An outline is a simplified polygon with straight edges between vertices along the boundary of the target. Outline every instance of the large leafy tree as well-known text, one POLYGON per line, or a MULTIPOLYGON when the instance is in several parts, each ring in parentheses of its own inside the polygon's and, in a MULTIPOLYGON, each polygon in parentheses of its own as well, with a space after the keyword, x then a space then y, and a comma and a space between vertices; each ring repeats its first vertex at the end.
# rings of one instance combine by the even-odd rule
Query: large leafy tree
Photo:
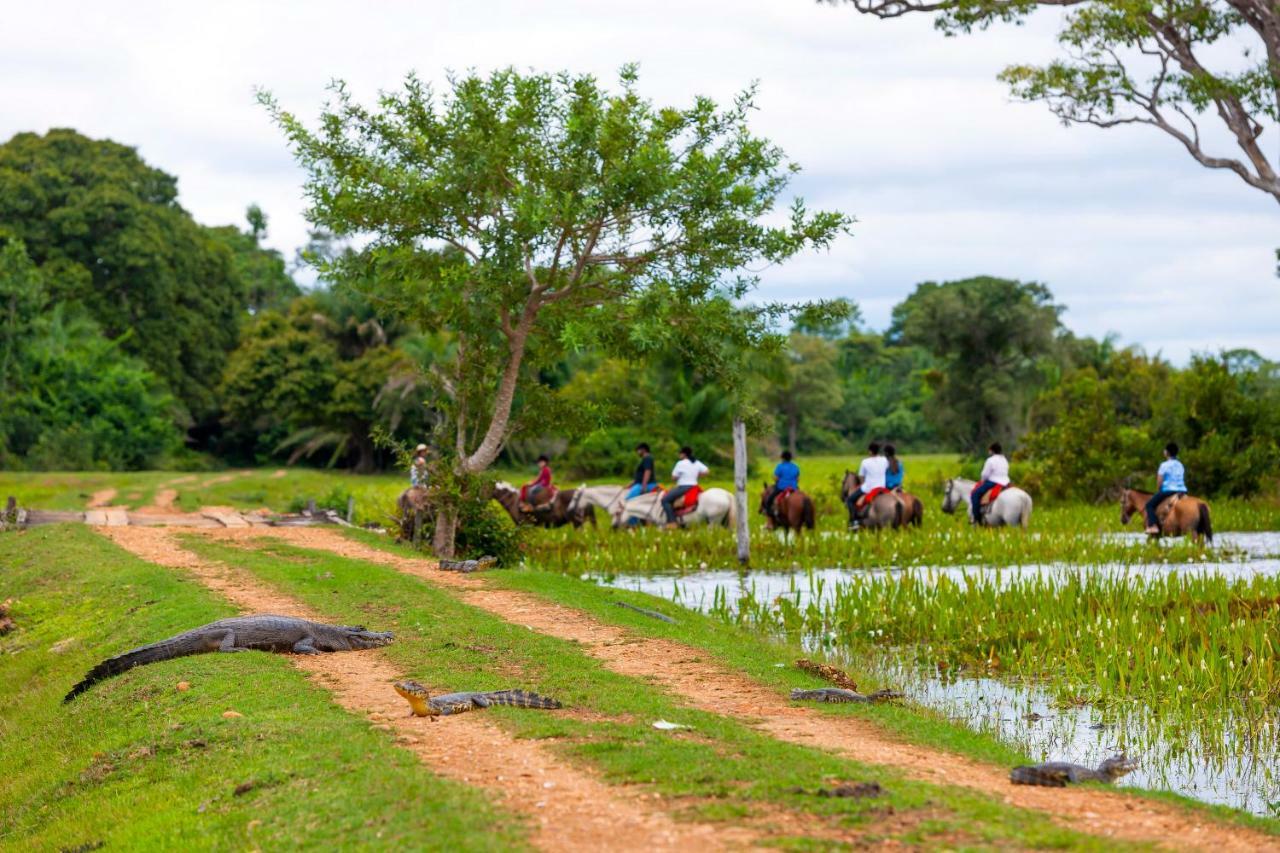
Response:
POLYGON ((126 352, 140 357, 164 380, 196 421, 212 418, 216 409, 215 390, 228 352, 235 346, 246 297, 230 251, 178 205, 176 178, 146 164, 134 149, 106 140, 94 140, 65 128, 44 134, 19 133, 0 147, 0 236, 22 238, 31 259, 42 272, 54 302, 73 301, 84 305, 109 338, 119 338, 126 352))
MULTIPOLYGON (((628 66, 621 74, 620 91, 608 92, 592 76, 522 74, 511 69, 453 79, 442 94, 410 75, 402 91, 383 93, 375 107, 361 106, 340 83, 316 130, 263 96, 306 170, 311 220, 339 235, 364 234, 372 238, 365 249, 342 260, 330 274, 361 277, 397 311, 425 328, 448 330, 457 345, 452 363, 440 374, 445 410, 443 442, 460 483, 491 466, 521 418, 529 423, 539 412, 537 369, 556 360, 563 348, 592 342, 631 352, 676 349, 696 335, 720 340, 758 337, 760 324, 742 321, 727 300, 746 295, 755 281, 740 270, 785 259, 809 246, 826 246, 849 222, 841 213, 810 212, 797 200, 784 218, 774 212, 794 167, 777 147, 751 133, 746 122, 753 105, 749 91, 724 110, 703 97, 686 107, 656 107, 636 92, 636 71, 628 66)), ((437 553, 452 553, 457 512, 443 503, 434 527, 437 553)), ((727 356, 718 362, 729 372, 735 363, 727 356)))
POLYGON ((1018 22, 1041 7, 1069 7, 1058 38, 1066 55, 1044 66, 1014 65, 1000 75, 1019 99, 1045 103, 1064 123, 1111 127, 1134 125, 1152 127, 1177 141, 1201 166, 1232 172, 1250 186, 1280 200, 1280 163, 1263 144, 1264 131, 1280 122, 1280 6, 1269 0, 844 0, 862 12, 887 19, 913 13, 934 14, 937 27, 949 35, 968 32, 998 22, 1018 22))
POLYGON ((1044 384, 1046 370, 1056 358, 1061 307, 1053 303, 1050 291, 1043 285, 985 276, 944 283, 927 282, 918 285, 914 292, 893 310, 889 340, 925 348, 939 361, 932 379, 935 391, 926 408, 943 436, 965 451, 978 452, 991 440, 1011 440, 1022 433, 1027 406, 1044 384))
POLYGON ((281 253, 262 244, 267 234, 267 216, 257 205, 250 205, 246 212, 247 231, 232 225, 209 227, 208 232, 232 252, 234 270, 243 287, 247 308, 254 313, 270 308, 281 309, 300 294, 299 288, 287 271, 284 259, 281 253))

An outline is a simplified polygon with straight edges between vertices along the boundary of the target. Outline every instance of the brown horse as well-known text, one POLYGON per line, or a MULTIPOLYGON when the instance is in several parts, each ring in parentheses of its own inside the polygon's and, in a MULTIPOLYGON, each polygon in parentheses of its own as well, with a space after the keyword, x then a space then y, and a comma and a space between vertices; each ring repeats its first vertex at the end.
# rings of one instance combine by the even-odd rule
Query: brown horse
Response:
MULTIPOLYGON (((886 492, 877 496, 865 512, 860 524, 861 528, 878 529, 885 527, 898 528, 908 521, 907 506, 901 493, 893 492, 886 492)), ((846 470, 841 486, 841 499, 848 509, 849 515, 849 527, 853 527, 855 519, 855 510, 849 503, 849 497, 860 487, 860 480, 856 472, 846 470)))
POLYGON ((546 527, 558 527, 571 523, 576 529, 588 522, 594 527, 596 523, 594 507, 590 506, 572 508, 573 500, 576 490, 570 489, 559 489, 550 502, 536 506, 532 512, 525 512, 520 508, 519 490, 504 482, 497 482, 494 487, 493 497, 507 512, 516 524, 531 524, 546 527))
POLYGON ((763 489, 759 510, 766 518, 766 527, 770 530, 779 527, 786 531, 794 530, 798 533, 804 529, 815 530, 815 510, 813 502, 808 495, 798 489, 779 496, 774 501, 773 512, 769 511, 766 500, 768 496, 770 487, 766 482, 763 489))
POLYGON ((903 502, 904 508, 903 524, 916 527, 922 527, 924 507, 919 498, 912 494, 896 489, 894 493, 903 502))
MULTIPOLYGON (((1157 509, 1160 533, 1150 535, 1155 538, 1162 536, 1178 536, 1192 533, 1198 542, 1202 539, 1212 543, 1213 535, 1209 507, 1203 500, 1185 494, 1165 500, 1157 509)), ((1121 498, 1121 523, 1126 526, 1134 515, 1145 519, 1145 506, 1153 494, 1132 489, 1124 489, 1121 498)))

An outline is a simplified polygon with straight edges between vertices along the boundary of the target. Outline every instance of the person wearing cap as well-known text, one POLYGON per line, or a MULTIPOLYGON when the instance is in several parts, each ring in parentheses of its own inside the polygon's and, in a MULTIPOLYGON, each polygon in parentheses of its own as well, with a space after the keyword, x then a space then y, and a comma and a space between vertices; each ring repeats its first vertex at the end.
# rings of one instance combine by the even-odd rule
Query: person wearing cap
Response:
POLYGON ((427 458, 428 448, 426 444, 419 444, 415 450, 410 470, 410 479, 411 487, 425 487, 427 484, 427 458))

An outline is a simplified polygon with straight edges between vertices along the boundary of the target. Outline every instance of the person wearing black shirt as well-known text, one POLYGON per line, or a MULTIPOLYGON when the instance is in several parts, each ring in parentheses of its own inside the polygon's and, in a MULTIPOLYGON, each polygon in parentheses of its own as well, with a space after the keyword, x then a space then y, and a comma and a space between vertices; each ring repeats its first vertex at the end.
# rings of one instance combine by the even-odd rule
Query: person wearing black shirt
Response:
POLYGON ((640 443, 635 449, 641 458, 635 470, 632 483, 626 495, 626 501, 654 490, 658 487, 656 482, 654 461, 647 443, 640 443))

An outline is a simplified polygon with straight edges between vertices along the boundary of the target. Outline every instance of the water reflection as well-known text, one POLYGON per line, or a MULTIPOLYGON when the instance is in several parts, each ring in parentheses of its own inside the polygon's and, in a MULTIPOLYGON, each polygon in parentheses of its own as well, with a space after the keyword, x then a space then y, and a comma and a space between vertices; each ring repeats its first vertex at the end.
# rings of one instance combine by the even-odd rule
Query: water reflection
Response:
MULTIPOLYGON (((1200 719, 1163 719, 1158 711, 1135 702, 1106 708, 1056 706, 1053 693, 1033 683, 965 675, 944 677, 933 670, 923 670, 906 654, 882 653, 878 661, 859 656, 859 668, 871 669, 882 683, 902 688, 909 698, 973 729, 988 732, 1038 758, 1071 761, 1092 766, 1122 748, 1141 760, 1140 768, 1117 784, 1173 791, 1205 802, 1227 805, 1261 815, 1280 816, 1280 738, 1276 737, 1280 720, 1273 711, 1263 720, 1218 705, 1206 706, 1200 719)), ((714 571, 678 576, 621 575, 599 578, 604 583, 672 599, 694 609, 707 610, 719 591, 730 608, 746 593, 765 601, 784 595, 802 604, 827 598, 835 583, 853 575, 888 574, 898 570, 825 569, 817 570, 739 572, 714 571)), ((1206 560, 1197 564, 1110 564, 1087 566, 1058 564, 998 567, 1003 580, 1032 573, 1048 577, 1081 572, 1160 576, 1171 572, 1221 575, 1230 579, 1280 574, 1280 533, 1228 533, 1219 535, 1219 543, 1230 545, 1239 558, 1206 560)), ((990 566, 911 568, 958 580, 978 572, 996 571, 990 566)), ((1141 542, 1141 534, 1118 534, 1123 538, 1141 542)))

